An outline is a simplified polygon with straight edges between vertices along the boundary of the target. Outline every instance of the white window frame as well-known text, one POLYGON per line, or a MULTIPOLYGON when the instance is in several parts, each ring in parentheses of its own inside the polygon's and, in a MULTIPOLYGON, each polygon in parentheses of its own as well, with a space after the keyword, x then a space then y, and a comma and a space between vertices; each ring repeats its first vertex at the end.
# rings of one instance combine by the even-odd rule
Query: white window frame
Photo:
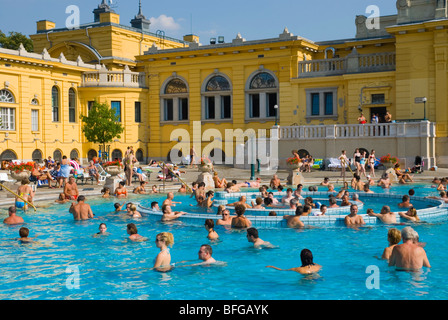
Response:
POLYGON ((229 122, 233 120, 233 98, 232 91, 233 93, 232 83, 228 77, 224 74, 218 72, 210 75, 204 80, 202 85, 201 92, 202 110, 201 115, 202 121, 207 122, 229 122), (214 91, 207 91, 207 86, 210 80, 218 76, 220 76, 226 79, 229 84, 230 90, 214 91), (222 110, 224 97, 230 97, 230 118, 224 118, 222 110), (208 107, 210 97, 214 100, 214 108, 215 118, 209 118, 208 113, 209 108, 208 107))
POLYGON ((37 109, 32 109, 31 112, 31 131, 35 132, 39 131, 39 110, 37 109))
POLYGON ((305 90, 306 96, 306 119, 338 119, 338 103, 337 105, 338 97, 338 87, 325 87, 323 88, 311 88, 305 90), (325 93, 332 93, 333 97, 333 114, 329 115, 325 115, 325 93), (319 115, 312 115, 312 94, 319 94, 319 115))
POLYGON ((15 131, 16 110, 15 108, 5 107, 1 107, 0 109, 1 125, 0 129, 2 130, 11 131, 15 131))
POLYGON ((160 95, 160 120, 161 124, 189 123, 190 115, 190 108, 189 89, 188 82, 181 77, 177 76, 172 76, 167 79, 164 83, 161 88, 160 95), (166 86, 174 79, 178 79, 184 82, 186 86, 188 92, 180 93, 174 93, 166 94, 165 92, 166 86), (188 107, 188 115, 187 119, 179 120, 179 114, 180 100, 185 98, 187 99, 188 107), (171 99, 173 100, 173 120, 165 120, 165 113, 166 101, 171 99))
POLYGON ((279 99, 280 101, 279 92, 279 82, 277 77, 272 71, 264 69, 260 69, 250 75, 246 83, 245 96, 245 103, 246 107, 245 118, 246 121, 271 121, 275 120, 276 116, 267 116, 268 104, 268 100, 267 96, 271 93, 275 93, 277 97, 277 105, 279 105, 279 99), (260 73, 268 73, 274 78, 276 87, 274 88, 251 89, 250 85, 254 77, 255 77, 260 73), (260 117, 251 117, 252 102, 251 95, 256 95, 259 94, 260 110, 260 117))

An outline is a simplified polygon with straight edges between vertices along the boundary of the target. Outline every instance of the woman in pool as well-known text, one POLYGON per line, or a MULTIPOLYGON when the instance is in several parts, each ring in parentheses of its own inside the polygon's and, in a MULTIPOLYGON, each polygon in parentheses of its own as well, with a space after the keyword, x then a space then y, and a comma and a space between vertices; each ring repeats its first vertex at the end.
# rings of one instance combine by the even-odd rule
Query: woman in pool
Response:
POLYGON ((131 204, 129 207, 129 211, 128 211, 130 216, 133 218, 140 218, 142 217, 140 213, 137 210, 137 208, 135 204, 131 204))
MULTIPOLYGON (((26 178, 21 181, 21 185, 19 186, 17 190, 17 194, 19 195, 29 203, 32 203, 34 195, 35 194, 32 189, 29 185, 29 180, 30 179, 26 178)), ((27 210, 28 206, 26 202, 24 202, 21 198, 17 197, 16 196, 15 203, 16 208, 23 208, 23 210, 27 210)))
POLYGON ((399 216, 407 220, 414 222, 420 222, 420 220, 417 214, 417 210, 413 207, 410 207, 407 212, 398 212, 399 216))
POLYGON ((171 269, 171 257, 169 249, 174 243, 174 239, 172 234, 168 232, 162 232, 157 235, 155 240, 157 248, 161 249, 160 251, 155 259, 153 268, 159 271, 167 271, 171 269))
POLYGON ((114 195, 118 198, 126 198, 127 196, 127 190, 123 181, 121 181, 115 191, 114 195))
POLYGON ((382 259, 389 260, 390 257, 394 247, 401 241, 401 233, 398 229, 394 228, 390 229, 389 229, 387 237, 389 244, 389 246, 385 248, 382 255, 382 259))
POLYGON ((292 268, 288 269, 282 269, 272 266, 267 266, 265 267, 271 268, 282 271, 293 271, 302 274, 310 274, 318 272, 318 271, 323 267, 313 262, 313 257, 312 252, 308 249, 303 249, 300 254, 302 265, 299 267, 292 268))
POLYGON ((216 240, 220 237, 214 229, 214 221, 211 219, 206 219, 205 222, 204 226, 208 233, 207 238, 210 240, 216 240))
POLYGON ((136 225, 132 223, 131 223, 127 225, 127 232, 129 235, 129 239, 133 241, 144 241, 148 239, 138 234, 138 231, 136 225))

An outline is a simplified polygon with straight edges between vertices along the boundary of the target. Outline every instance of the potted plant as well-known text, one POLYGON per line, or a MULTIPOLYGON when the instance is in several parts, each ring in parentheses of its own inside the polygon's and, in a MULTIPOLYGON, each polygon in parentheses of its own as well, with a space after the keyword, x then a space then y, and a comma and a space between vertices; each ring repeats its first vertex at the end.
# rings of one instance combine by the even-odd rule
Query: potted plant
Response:
POLYGON ((298 169, 301 165, 301 160, 296 157, 291 157, 286 160, 287 167, 293 170, 296 169, 298 169))
POLYGON ((204 157, 201 157, 199 166, 198 167, 199 171, 206 172, 211 172, 215 169, 213 169, 213 164, 211 160, 207 157, 203 156, 204 157))
POLYGON ((115 176, 119 174, 123 171, 123 165, 121 161, 120 160, 117 160, 113 161, 109 161, 103 164, 104 169, 110 174, 110 175, 115 176))
POLYGON ((29 178, 34 167, 34 163, 32 162, 22 162, 18 164, 13 163, 7 167, 10 172, 12 178, 16 180, 20 181, 26 178, 29 178))
POLYGON ((390 155, 391 154, 388 154, 380 158, 380 162, 387 168, 391 168, 398 162, 398 158, 390 155))

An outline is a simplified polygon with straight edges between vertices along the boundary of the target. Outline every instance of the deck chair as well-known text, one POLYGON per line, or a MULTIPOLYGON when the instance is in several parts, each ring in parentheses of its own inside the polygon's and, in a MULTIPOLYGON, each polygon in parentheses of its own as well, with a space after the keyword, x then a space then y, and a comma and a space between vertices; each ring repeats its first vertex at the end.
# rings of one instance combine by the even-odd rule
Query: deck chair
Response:
POLYGON ((414 167, 412 167, 411 172, 414 173, 421 173, 423 172, 423 168, 424 164, 422 157, 416 155, 414 163, 414 167))
MULTIPOLYGON (((15 180, 10 178, 7 173, 2 172, 1 174, 0 172, 0 183, 2 184, 6 182, 10 182, 13 183, 17 181, 15 180)), ((3 188, 0 184, 0 190, 3 190, 3 188)))
POLYGON ((107 173, 101 165, 97 163, 98 164, 95 164, 100 175, 99 180, 101 182, 105 182, 103 181, 107 180, 105 179, 111 175, 107 173))

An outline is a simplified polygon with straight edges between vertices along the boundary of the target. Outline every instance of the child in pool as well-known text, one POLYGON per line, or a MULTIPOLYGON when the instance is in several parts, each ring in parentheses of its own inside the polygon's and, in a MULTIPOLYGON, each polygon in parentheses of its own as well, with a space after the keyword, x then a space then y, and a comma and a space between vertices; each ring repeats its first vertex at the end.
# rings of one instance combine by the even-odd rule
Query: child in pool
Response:
POLYGON ((108 235, 109 233, 107 231, 107 227, 105 223, 101 223, 99 226, 99 232, 97 232, 94 236, 108 235))
POLYGON ((111 188, 105 187, 101 190, 102 196, 102 198, 110 198, 110 189, 111 188))

